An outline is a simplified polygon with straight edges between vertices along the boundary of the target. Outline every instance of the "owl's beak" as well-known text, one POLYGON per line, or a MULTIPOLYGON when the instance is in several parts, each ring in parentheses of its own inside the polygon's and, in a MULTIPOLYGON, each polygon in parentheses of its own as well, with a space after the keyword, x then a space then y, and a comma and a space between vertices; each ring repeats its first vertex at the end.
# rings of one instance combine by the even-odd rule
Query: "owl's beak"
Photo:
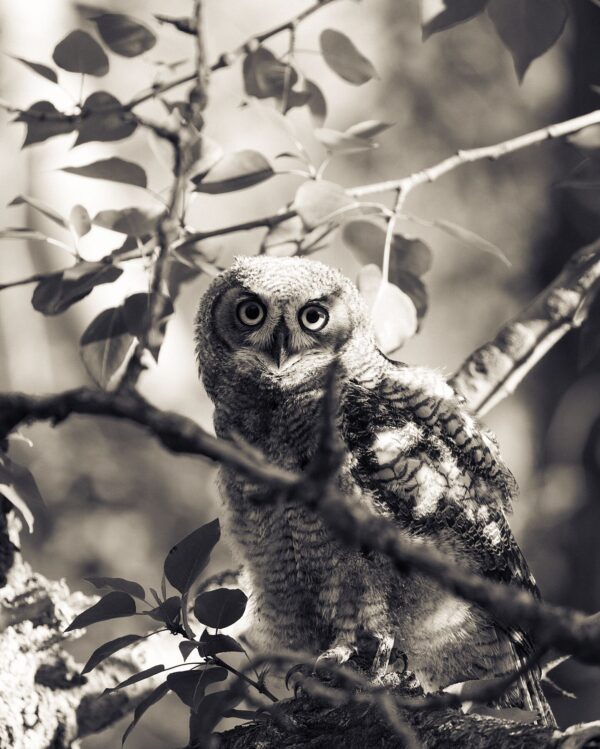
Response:
POLYGON ((289 347, 289 331, 284 321, 280 320, 276 327, 274 332, 271 346, 269 352, 278 369, 281 369, 290 356, 289 347))

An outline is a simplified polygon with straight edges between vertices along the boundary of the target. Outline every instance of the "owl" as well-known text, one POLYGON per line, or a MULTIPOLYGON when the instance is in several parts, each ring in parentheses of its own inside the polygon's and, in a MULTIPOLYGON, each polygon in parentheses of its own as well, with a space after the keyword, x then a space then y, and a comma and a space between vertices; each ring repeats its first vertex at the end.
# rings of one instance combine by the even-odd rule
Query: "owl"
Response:
MULTIPOLYGON (((350 500, 394 524, 404 537, 443 551, 449 560, 491 580, 512 584, 539 596, 536 584, 505 519, 517 486, 502 461, 493 437, 483 430, 445 380, 435 371, 392 361, 378 350, 368 312, 355 285, 334 269, 309 259, 242 256, 212 282, 201 302, 196 323, 197 352, 202 381, 215 406, 214 422, 217 435, 227 440, 245 439, 279 467, 300 472, 309 466, 319 448, 328 373, 337 361, 339 392, 336 427, 344 458, 337 477, 338 487, 350 500)), ((314 652, 321 662, 343 663, 354 654, 360 642, 374 642, 373 670, 379 674, 387 668, 392 650, 403 653, 408 666, 427 693, 458 682, 504 675, 515 670, 533 650, 527 633, 505 626, 476 605, 458 598, 434 580, 414 570, 398 571, 384 556, 345 545, 326 526, 317 512, 298 501, 259 502, 270 489, 226 466, 221 468, 220 485, 226 511, 225 523, 250 585, 255 632, 266 649, 281 647, 314 652)), ((541 691, 538 674, 529 672, 497 704, 536 710, 544 723, 553 724, 552 714, 541 691)))

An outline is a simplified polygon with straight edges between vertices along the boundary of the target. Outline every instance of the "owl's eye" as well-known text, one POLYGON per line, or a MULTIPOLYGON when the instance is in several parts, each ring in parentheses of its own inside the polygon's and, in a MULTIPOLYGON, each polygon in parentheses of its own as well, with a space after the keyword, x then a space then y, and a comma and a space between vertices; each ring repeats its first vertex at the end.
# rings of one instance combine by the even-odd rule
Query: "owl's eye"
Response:
POLYGON ((328 313, 324 308, 319 305, 313 304, 309 304, 299 311, 299 322, 304 329, 310 332, 318 331, 325 327, 329 319, 328 313))
POLYGON ((239 303, 236 309, 237 316, 241 323, 250 327, 257 327, 264 321, 266 314, 265 307, 257 300, 254 299, 250 300, 246 300, 239 303))

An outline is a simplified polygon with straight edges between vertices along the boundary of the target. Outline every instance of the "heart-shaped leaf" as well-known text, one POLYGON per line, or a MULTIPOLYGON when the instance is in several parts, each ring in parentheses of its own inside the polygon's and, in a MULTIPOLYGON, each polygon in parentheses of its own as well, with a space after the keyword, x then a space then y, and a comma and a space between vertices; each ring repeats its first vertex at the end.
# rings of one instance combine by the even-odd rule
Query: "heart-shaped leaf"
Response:
POLYGON ((69 626, 64 630, 67 632, 77 629, 86 627, 97 622, 118 618, 130 616, 136 613, 136 607, 134 599, 127 593, 114 591, 107 594, 94 605, 77 616, 69 626))
POLYGON ((568 8, 563 0, 538 0, 534 3, 529 0, 489 0, 488 12, 498 34, 512 55, 517 77, 522 80, 531 62, 549 49, 561 35, 568 17, 568 8))
POLYGON ((29 109, 22 112, 15 118, 14 122, 24 122, 27 126, 27 132, 22 147, 45 141, 50 138, 73 132, 76 128, 76 122, 74 117, 68 116, 58 111, 52 102, 45 101, 38 101, 31 105, 29 109))
POLYGON ((344 33, 331 29, 325 29, 320 36, 320 45, 324 60, 333 71, 344 80, 355 85, 362 85, 377 76, 377 72, 371 62, 358 50, 354 44, 344 33))
POLYGON ((204 592, 196 597, 194 605, 194 613, 199 622, 207 626, 220 629, 230 626, 243 616, 247 602, 247 596, 239 589, 220 588, 215 590, 204 592))
POLYGON ((369 308, 377 342, 381 350, 385 354, 390 353, 402 346, 405 341, 416 333, 418 326, 418 322, 416 309, 410 297, 393 284, 383 281, 380 268, 375 265, 366 265, 359 273, 357 285, 369 308))
POLYGON ((103 13, 93 18, 102 39, 111 51, 122 56, 131 58, 142 54, 155 46, 157 39, 154 33, 145 25, 127 15, 112 13, 103 13))
POLYGON ((112 157, 84 165, 63 167, 61 171, 81 176, 92 178, 105 180, 132 185, 144 188, 147 186, 147 178, 145 170, 137 164, 117 157, 112 157))
POLYGON ((115 639, 100 646, 94 651, 86 663, 81 673, 84 674, 92 670, 104 660, 120 650, 142 639, 142 635, 126 635, 115 639))
POLYGON ((223 156, 203 177, 191 179, 196 186, 196 191, 211 194, 220 194, 250 187, 260 183, 272 177, 275 173, 269 161, 261 153, 251 150, 244 150, 223 156))
POLYGON ((212 550, 220 538, 220 527, 218 518, 194 531, 173 547, 169 552, 164 563, 164 572, 167 579, 180 593, 184 594, 188 591, 207 564, 212 550))
POLYGON ((90 34, 81 30, 75 30, 67 35, 55 48, 53 54, 53 60, 61 68, 70 72, 80 73, 100 77, 106 75, 109 69, 109 61, 103 49, 90 34))
POLYGON ((85 101, 82 108, 82 119, 79 125, 79 133, 75 145, 80 145, 91 141, 110 142, 120 140, 128 137, 136 130, 138 123, 135 117, 127 110, 123 106, 119 100, 111 94, 104 91, 98 91, 91 94, 85 101))

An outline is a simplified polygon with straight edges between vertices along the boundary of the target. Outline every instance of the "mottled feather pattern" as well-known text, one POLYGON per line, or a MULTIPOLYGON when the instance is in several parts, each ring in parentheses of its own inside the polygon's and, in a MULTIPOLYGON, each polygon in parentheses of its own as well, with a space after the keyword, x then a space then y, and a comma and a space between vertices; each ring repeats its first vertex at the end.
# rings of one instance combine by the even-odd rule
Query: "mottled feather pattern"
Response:
MULTIPOLYGON (((432 370, 393 363, 377 350, 368 314, 354 285, 334 269, 302 258, 240 258, 214 281, 202 301, 197 320, 198 356, 204 385, 215 404, 215 430, 223 439, 241 435, 276 464, 294 471, 306 469, 318 448, 325 382, 333 360, 339 363, 338 431, 347 452, 337 480, 341 491, 368 511, 389 518, 406 538, 443 550, 452 560, 490 579, 515 585, 537 595, 537 587, 505 518, 517 489, 513 476, 501 460, 496 442, 478 423, 440 375, 432 370), (322 329, 311 328, 316 312, 304 320, 303 311, 318 308, 326 318, 322 329), (240 304, 254 305, 250 322, 239 319, 240 304)), ((412 570, 400 574, 385 557, 343 545, 327 528, 317 513, 295 500, 262 505, 258 500, 267 489, 224 467, 220 478, 229 535, 246 570, 255 620, 251 634, 265 649, 279 646, 337 654, 340 661, 348 657, 365 635, 380 643, 395 641, 425 690, 433 691, 459 681, 497 676, 512 672, 532 651, 526 633, 508 630, 478 607, 455 597, 433 580, 412 570)), ((527 674, 503 699, 500 704, 537 709, 547 723, 552 719, 535 674, 527 674)))

